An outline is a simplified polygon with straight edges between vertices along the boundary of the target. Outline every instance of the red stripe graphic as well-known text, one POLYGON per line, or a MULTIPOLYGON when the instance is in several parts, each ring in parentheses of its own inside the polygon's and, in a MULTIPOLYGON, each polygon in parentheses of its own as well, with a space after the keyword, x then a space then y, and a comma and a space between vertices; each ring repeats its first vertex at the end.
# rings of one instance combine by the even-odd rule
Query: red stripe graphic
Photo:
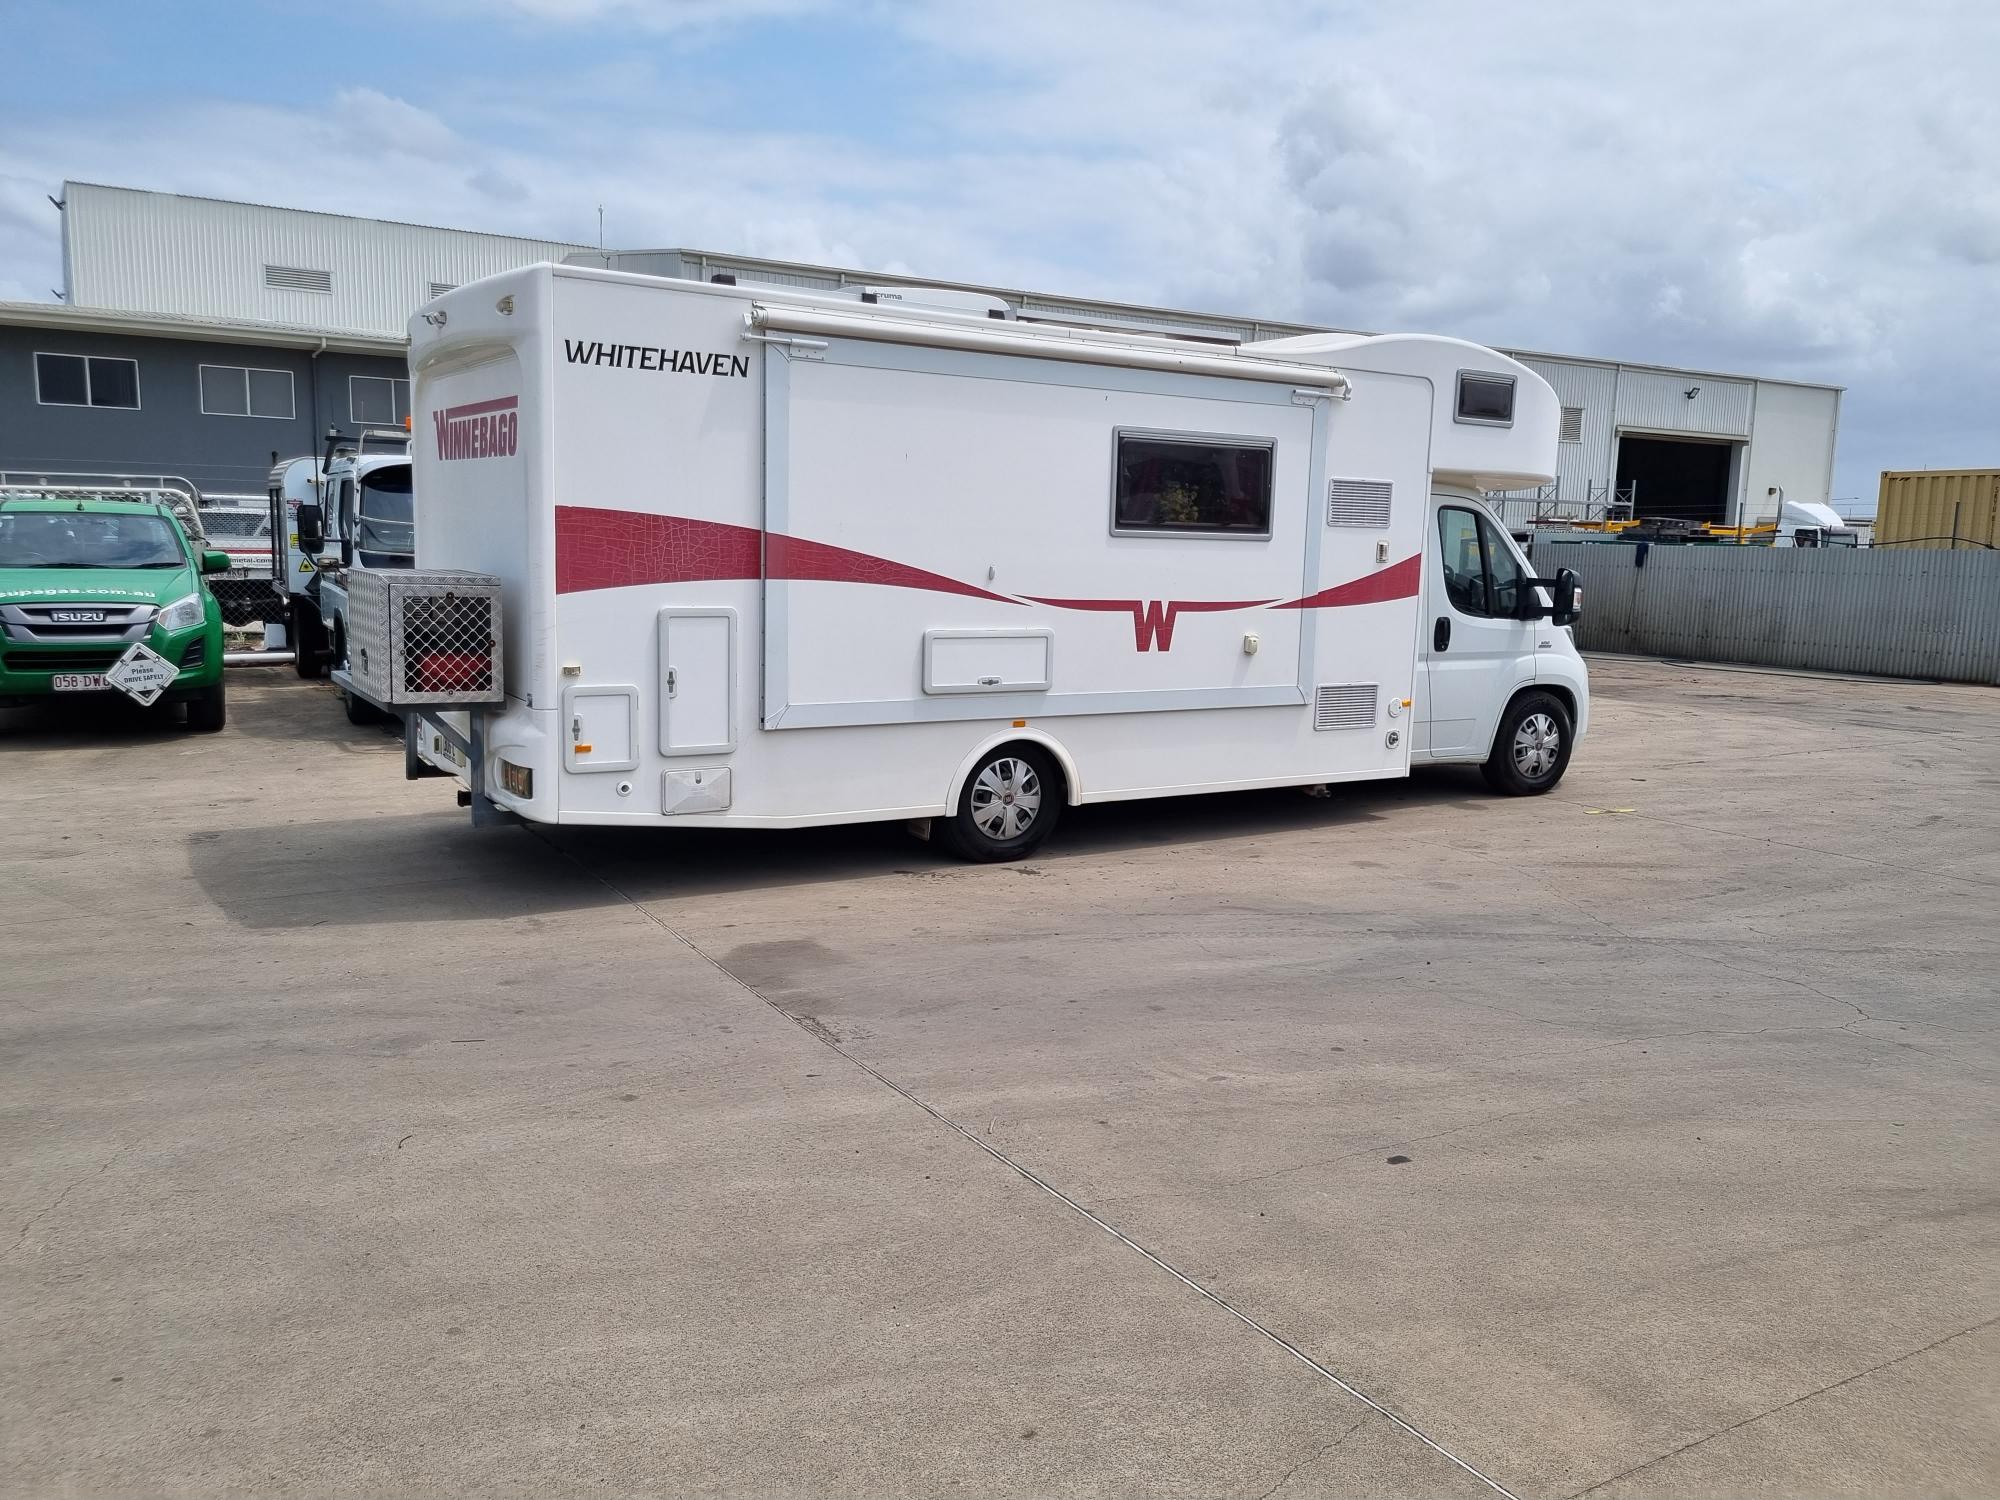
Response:
POLYGON ((503 410, 517 409, 518 396, 511 395, 444 409, 440 414, 449 421, 503 410))
POLYGON ((660 583, 758 578, 761 572, 763 533, 758 529, 682 517, 560 505, 556 509, 556 588, 562 593, 660 583))
POLYGON ((731 524, 682 517, 560 505, 556 509, 556 591, 564 593, 649 584, 767 578, 783 580, 849 582, 941 592, 1011 604, 1020 602, 932 572, 857 551, 731 524))
POLYGON ((848 582, 940 592, 1017 605, 1019 601, 931 572, 869 554, 778 533, 769 533, 766 546, 767 576, 774 579, 848 582))
POLYGON ((1414 555, 1379 571, 1300 599, 1273 605, 1277 609, 1325 608, 1373 603, 1415 596, 1419 591, 1421 579, 1421 559, 1414 555))
POLYGON ((1171 650, 1176 618, 1181 612, 1196 613, 1219 612, 1260 607, 1270 604, 1271 600, 1225 601, 1178 601, 1095 599, 1068 599, 1025 596, 1032 602, 1072 610, 1131 614, 1134 623, 1136 649, 1143 653, 1151 650, 1156 640, 1162 653, 1171 650))
POLYGON ((1416 596, 1421 582, 1421 559, 1416 555, 1362 577, 1292 601, 1250 600, 1197 601, 1006 596, 936 573, 863 552, 750 527, 683 517, 586 507, 556 507, 556 587, 560 593, 665 583, 759 579, 844 582, 930 591, 1013 605, 1031 603, 1078 611, 1129 614, 1138 652, 1171 650, 1178 615, 1263 608, 1312 609, 1368 604, 1416 596))

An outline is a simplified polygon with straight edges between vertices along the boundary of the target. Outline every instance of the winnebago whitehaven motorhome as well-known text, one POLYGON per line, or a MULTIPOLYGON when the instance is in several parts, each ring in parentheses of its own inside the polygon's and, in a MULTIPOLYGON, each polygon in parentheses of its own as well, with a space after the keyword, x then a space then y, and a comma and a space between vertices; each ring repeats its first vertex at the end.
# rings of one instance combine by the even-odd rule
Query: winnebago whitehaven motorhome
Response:
POLYGON ((784 827, 871 820, 925 820, 951 848, 975 858, 1013 858, 1042 841, 1065 804, 1406 775, 1413 762, 1480 762, 1499 791, 1537 793, 1556 784, 1587 724, 1587 675, 1570 639, 1575 579, 1535 580, 1478 492, 1542 484, 1556 472, 1558 401, 1538 375, 1489 349, 1444 338, 1310 336, 1230 348, 1017 322, 999 305, 963 311, 544 264, 453 290, 411 321, 417 566, 354 593, 346 687, 406 717, 409 773, 454 772, 474 810, 551 823, 784 827))

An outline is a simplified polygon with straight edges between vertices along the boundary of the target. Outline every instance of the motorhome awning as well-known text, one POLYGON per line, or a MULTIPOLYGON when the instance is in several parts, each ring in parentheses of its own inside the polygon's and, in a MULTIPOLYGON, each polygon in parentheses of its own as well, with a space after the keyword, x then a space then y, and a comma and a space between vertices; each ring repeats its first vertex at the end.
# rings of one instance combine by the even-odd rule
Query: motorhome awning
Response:
POLYGON ((1290 385, 1344 400, 1350 395, 1350 384, 1342 373, 1329 367, 1175 348, 1152 341, 1118 341, 1081 330, 1045 329, 1029 335, 1004 326, 954 325, 941 319, 921 320, 758 304, 746 315, 746 338, 772 332, 847 338, 1251 380, 1290 385))

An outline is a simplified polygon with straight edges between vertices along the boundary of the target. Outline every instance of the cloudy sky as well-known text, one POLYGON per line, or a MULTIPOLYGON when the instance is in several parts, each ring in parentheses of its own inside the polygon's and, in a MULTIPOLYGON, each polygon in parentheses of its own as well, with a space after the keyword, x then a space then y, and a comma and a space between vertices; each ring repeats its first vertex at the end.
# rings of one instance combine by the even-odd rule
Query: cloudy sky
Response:
POLYGON ((1871 508, 1879 468, 2000 463, 2000 5, 1992 1, 1676 0, 1382 0, 1378 3, 1026 0, 980 6, 928 0, 422 0, 160 5, 153 0, 0 0, 0 53, 15 61, 0 97, 0 298, 45 298, 61 283, 57 214, 44 197, 70 178, 559 238, 595 240, 599 204, 613 245, 679 244, 1364 328, 1439 331, 1519 347, 1804 378, 1847 386, 1834 495, 1871 508))

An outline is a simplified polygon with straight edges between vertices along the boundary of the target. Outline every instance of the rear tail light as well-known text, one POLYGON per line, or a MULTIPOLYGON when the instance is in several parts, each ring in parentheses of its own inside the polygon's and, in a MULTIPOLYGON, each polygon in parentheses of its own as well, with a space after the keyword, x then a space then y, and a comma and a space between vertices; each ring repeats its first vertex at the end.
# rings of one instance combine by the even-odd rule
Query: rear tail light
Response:
POLYGON ((502 759, 497 762, 501 788, 511 795, 523 800, 533 800, 533 770, 502 759))

